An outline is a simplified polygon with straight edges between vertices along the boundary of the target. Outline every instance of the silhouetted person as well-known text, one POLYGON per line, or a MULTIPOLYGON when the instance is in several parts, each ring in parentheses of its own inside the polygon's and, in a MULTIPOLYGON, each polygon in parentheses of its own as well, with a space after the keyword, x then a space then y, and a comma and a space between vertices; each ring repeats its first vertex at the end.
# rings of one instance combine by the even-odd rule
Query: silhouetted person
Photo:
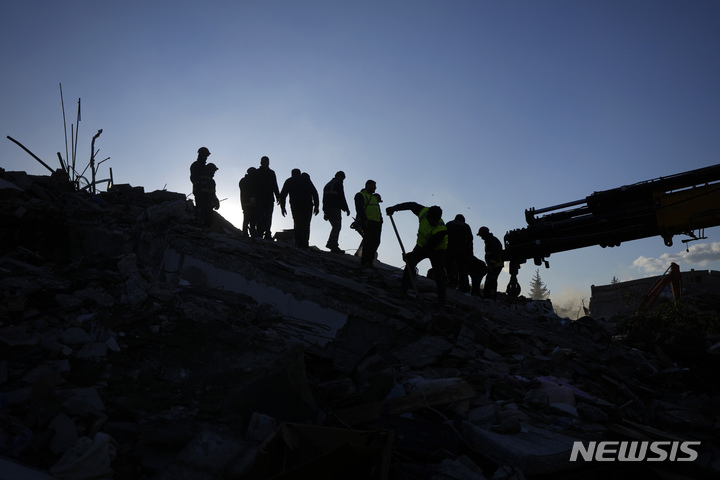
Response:
POLYGON ((331 231, 326 246, 332 253, 345 253, 339 247, 338 241, 342 223, 342 211, 345 211, 348 216, 351 214, 346 200, 343 182, 345 178, 344 172, 338 171, 333 179, 326 184, 323 190, 323 205, 324 219, 330 222, 331 226, 331 231))
POLYGON ((307 173, 303 173, 298 169, 293 169, 291 173, 291 177, 286 180, 280 193, 280 203, 282 215, 286 217, 286 199, 289 195, 289 201, 294 223, 294 229, 295 245, 300 248, 305 248, 309 247, 310 226, 313 210, 316 216, 319 212, 319 197, 316 189, 307 173))
POLYGON ((257 237, 256 226, 256 213, 257 209, 256 205, 255 178, 255 174, 257 170, 255 167, 249 167, 245 176, 239 182, 240 196, 243 213, 243 217, 242 230, 245 236, 252 237, 257 237))
POLYGON ((471 227, 466 223, 463 215, 458 214, 454 219, 446 224, 448 237, 447 256, 447 264, 446 269, 448 277, 448 283, 450 287, 457 287, 460 292, 466 293, 470 291, 470 285, 468 279, 468 268, 470 260, 473 255, 473 240, 474 238, 471 227))
POLYGON ((275 201, 279 201, 280 195, 275 172, 269 168, 269 159, 266 155, 261 158, 260 166, 255 173, 256 183, 256 215, 257 233, 259 238, 271 239, 272 218, 275 201))
POLYGON ((426 258, 430 259, 437 288, 438 304, 445 305, 446 294, 445 290, 446 280, 445 272, 447 247, 447 229, 442 219, 442 209, 438 206, 426 207, 414 202, 407 202, 386 208, 386 214, 391 215, 397 211, 410 210, 418 216, 419 224, 416 244, 413 250, 405 255, 404 260, 406 264, 402 277, 401 288, 404 294, 409 287, 411 276, 415 274, 415 268, 420 261, 426 258))
POLYGON ((354 196, 354 201, 357 214, 355 220, 362 230, 363 239, 362 244, 361 267, 372 267, 381 239, 382 223, 383 221, 380 206, 381 198, 376 192, 376 182, 372 180, 367 180, 364 188, 354 196))
POLYGON ((196 206, 195 211, 196 218, 199 220, 200 216, 200 212, 197 206, 197 186, 199 179, 205 172, 207 159, 210 155, 209 149, 205 147, 200 147, 197 152, 197 159, 190 165, 190 178, 192 185, 192 191, 196 206))
POLYGON ((216 193, 216 184, 213 177, 218 169, 212 162, 204 166, 203 172, 199 173, 196 179, 196 191, 195 195, 196 207, 199 211, 201 224, 205 227, 211 227, 214 218, 213 209, 218 210, 220 205, 216 193))
POLYGON ((485 260, 487 267, 487 275, 485 280, 485 284, 483 292, 483 298, 496 300, 497 295, 498 277, 504 266, 504 262, 502 258, 503 246, 500 240, 493 235, 485 225, 478 230, 477 236, 481 237, 485 243, 485 260))
POLYGON ((485 262, 473 255, 470 260, 468 266, 468 273, 472 282, 471 291, 471 295, 476 296, 481 296, 483 292, 480 288, 482 281, 488 270, 485 262))
MULTIPOLYGON (((487 267, 485 262, 472 255, 468 265, 468 273, 472 283, 472 286, 470 292, 472 296, 482 296, 483 293, 481 287, 483 277, 487 274, 487 267)), ((429 268, 427 275, 427 277, 434 280, 434 273, 432 268, 429 268)))

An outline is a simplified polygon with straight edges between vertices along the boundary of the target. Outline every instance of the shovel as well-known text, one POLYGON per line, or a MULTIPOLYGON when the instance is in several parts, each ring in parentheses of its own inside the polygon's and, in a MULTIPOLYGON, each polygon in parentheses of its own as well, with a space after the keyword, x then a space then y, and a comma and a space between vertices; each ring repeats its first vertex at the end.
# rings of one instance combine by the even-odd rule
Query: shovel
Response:
MULTIPOLYGON (((403 245, 402 241, 396 226, 392 215, 389 215, 392 225, 400 246, 403 256, 403 260, 405 260, 406 252, 403 245)), ((418 289, 415 280, 415 272, 408 271, 409 278, 412 286, 414 290, 419 304, 420 302, 420 297, 418 289)))

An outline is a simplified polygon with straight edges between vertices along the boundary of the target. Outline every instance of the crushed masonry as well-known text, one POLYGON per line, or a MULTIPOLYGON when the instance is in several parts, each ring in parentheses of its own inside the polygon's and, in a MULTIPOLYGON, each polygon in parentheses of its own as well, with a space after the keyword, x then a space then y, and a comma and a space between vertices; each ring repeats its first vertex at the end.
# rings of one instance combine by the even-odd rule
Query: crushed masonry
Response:
MULTIPOLYGON (((624 442, 660 442, 664 445, 693 445, 694 462, 633 463, 633 475, 660 471, 675 478, 710 478, 720 473, 720 429, 719 336, 707 334, 689 340, 666 330, 652 342, 634 343, 620 333, 621 320, 587 316, 575 321, 554 315, 551 304, 524 299, 490 301, 448 290, 447 307, 435 306, 435 282, 418 277, 419 298, 399 295, 400 270, 380 263, 374 273, 360 271, 358 257, 294 248, 290 243, 247 239, 219 214, 210 230, 196 226, 192 205, 183 194, 119 184, 97 195, 73 191, 62 179, 0 171, 0 477, 50 479, 111 478, 119 480, 308 478, 459 479, 606 478, 628 472, 626 462, 593 462, 589 445, 610 449, 624 442)), ((704 315, 718 315, 720 302, 711 292, 703 293, 704 315)))

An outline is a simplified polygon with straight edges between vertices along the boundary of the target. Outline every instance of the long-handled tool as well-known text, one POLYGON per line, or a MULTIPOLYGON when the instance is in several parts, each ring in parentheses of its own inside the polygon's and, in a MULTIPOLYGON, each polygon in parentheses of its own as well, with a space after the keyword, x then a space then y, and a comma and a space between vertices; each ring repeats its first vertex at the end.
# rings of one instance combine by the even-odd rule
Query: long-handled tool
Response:
MULTIPOLYGON (((403 261, 405 261, 406 253, 400 236, 395 223, 392 215, 388 215, 390 219, 401 249, 403 258, 403 261)), ((408 270, 407 273, 410 279, 411 284, 415 292, 418 302, 420 302, 420 295, 414 278, 415 274, 414 270, 410 271, 408 270)), ((406 265, 405 269, 409 269, 406 263, 406 265)))

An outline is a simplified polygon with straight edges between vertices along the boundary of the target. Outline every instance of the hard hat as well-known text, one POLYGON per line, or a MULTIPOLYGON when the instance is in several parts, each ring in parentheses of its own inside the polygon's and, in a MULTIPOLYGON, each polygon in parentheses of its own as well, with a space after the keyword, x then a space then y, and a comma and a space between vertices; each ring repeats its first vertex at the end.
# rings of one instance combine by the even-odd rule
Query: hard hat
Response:
POLYGON ((477 236, 482 236, 486 234, 490 233, 489 228, 485 226, 481 226, 478 231, 477 236))
POLYGON ((200 147, 198 150, 198 154, 204 154, 208 156, 210 155, 210 151, 205 147, 200 147))
POLYGON ((215 171, 219 170, 217 166, 213 163, 209 163, 205 166, 209 169, 214 172, 215 171))

